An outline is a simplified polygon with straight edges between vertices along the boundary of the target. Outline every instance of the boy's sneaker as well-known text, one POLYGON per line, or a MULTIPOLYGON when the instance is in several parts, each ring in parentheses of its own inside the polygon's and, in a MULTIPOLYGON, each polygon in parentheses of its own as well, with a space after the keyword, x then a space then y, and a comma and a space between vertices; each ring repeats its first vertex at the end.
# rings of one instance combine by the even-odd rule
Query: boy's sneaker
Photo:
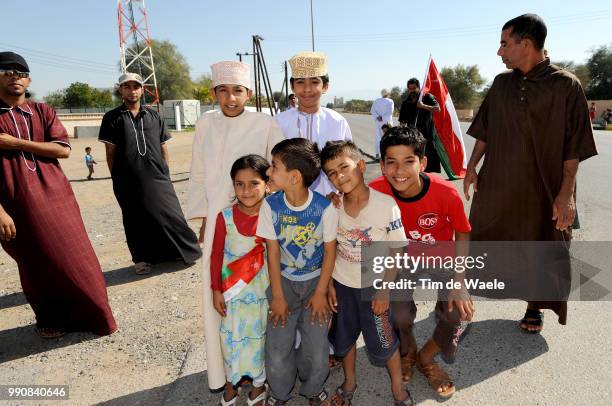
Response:
POLYGON ((328 405, 329 403, 330 402, 326 402, 329 396, 327 392, 323 389, 317 396, 309 398, 309 405, 312 406, 328 405))

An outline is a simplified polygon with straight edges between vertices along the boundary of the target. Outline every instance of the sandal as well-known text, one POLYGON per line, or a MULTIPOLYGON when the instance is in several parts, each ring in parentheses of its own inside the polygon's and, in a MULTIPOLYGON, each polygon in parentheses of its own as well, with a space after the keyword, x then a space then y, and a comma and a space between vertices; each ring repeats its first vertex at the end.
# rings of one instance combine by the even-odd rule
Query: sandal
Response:
MULTIPOLYGON (((264 391, 258 395, 255 399, 250 399, 250 392, 247 398, 247 405, 250 406, 257 406, 260 402, 264 402, 260 406, 264 404, 266 400, 267 398, 267 392, 264 386, 264 391)), ((252 390, 255 389, 254 387, 252 390)))
POLYGON ((335 406, 351 406, 353 397, 356 390, 357 386, 351 391, 344 390, 341 385, 337 387, 334 395, 331 398, 331 403, 335 406))
POLYGON ((407 389, 408 397, 403 400, 395 400, 394 398, 394 406, 412 406, 416 404, 411 394, 407 389))
POLYGON ((240 391, 236 390, 236 395, 231 399, 227 401, 226 401, 224 397, 225 395, 225 390, 223 393, 221 397, 218 405, 221 406, 235 406, 236 403, 240 395, 240 391))
POLYGON ((140 262, 135 264, 133 268, 135 273, 138 275, 145 275, 150 274, 152 270, 151 265, 151 264, 144 262, 140 262))
POLYGON ((519 327, 524 333, 529 334, 537 334, 541 333, 543 327, 544 321, 544 316, 543 312, 539 311, 539 310, 527 309, 523 318, 519 323, 519 327), (527 326, 540 327, 539 329, 532 330, 527 328, 527 326), (526 327, 520 326, 525 323, 526 327))
POLYGON ((53 339, 62 337, 66 335, 66 331, 61 329, 52 328, 46 327, 36 327, 36 331, 39 336, 44 339, 53 339))
POLYGON ((455 392, 455 387, 453 382, 447 373, 442 369, 438 363, 434 362, 427 365, 422 365, 418 359, 417 360, 416 365, 418 369, 426 378, 431 387, 433 388, 437 395, 443 398, 450 398, 455 392), (446 392, 439 392, 438 389, 445 384, 451 385, 446 392))
POLYGON ((417 358, 417 353, 415 348, 414 351, 410 352, 404 356, 401 357, 401 361, 402 383, 409 383, 413 376, 413 368, 416 362, 417 358))
POLYGON ((317 396, 312 397, 308 399, 309 401, 309 406, 327 406, 330 404, 328 400, 329 396, 326 390, 322 390, 317 396))

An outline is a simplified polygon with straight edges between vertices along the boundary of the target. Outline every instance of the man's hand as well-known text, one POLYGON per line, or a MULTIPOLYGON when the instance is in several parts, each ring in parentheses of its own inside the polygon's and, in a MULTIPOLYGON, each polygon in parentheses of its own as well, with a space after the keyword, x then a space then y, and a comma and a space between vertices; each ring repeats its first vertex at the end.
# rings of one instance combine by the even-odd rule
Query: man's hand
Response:
POLYGON ((459 289, 454 289, 450 290, 447 297, 448 307, 448 311, 452 312, 455 307, 460 315, 461 321, 471 321, 474 313, 474 305, 472 300, 465 286, 463 286, 459 289))
POLYGON ((334 286, 333 280, 331 280, 328 286, 328 291, 327 295, 328 303, 330 307, 333 312, 337 313, 337 304, 338 306, 337 299, 336 290, 334 286))
POLYGON ((5 241, 10 241, 16 237, 16 230, 14 222, 12 218, 4 210, 0 210, 0 240, 5 241))
POLYGON ((330 310, 327 299, 327 295, 324 293, 320 293, 315 291, 315 292, 309 300, 306 305, 306 309, 311 308, 311 324, 315 324, 315 317, 318 318, 320 325, 324 325, 328 323, 329 318, 330 310))
POLYGON ((11 150, 18 149, 19 139, 13 136, 6 133, 0 133, 0 150, 11 150))
POLYGON ((468 166, 463 182, 464 195, 469 202, 470 196, 469 191, 470 187, 473 183, 473 189, 474 193, 478 193, 477 183, 478 185, 478 175, 474 167, 470 167, 468 166))
POLYGON ((223 295, 220 291, 214 290, 213 291, 213 305, 215 309, 220 315, 222 317, 226 317, 226 307, 225 300, 223 295))
POLYGON ((389 292, 385 290, 379 290, 375 295, 371 305, 372 311, 375 315, 380 315, 384 314, 388 310, 389 306, 389 292))
POLYGON ((575 218, 576 212, 576 208, 574 198, 570 193, 569 197, 566 197, 559 195, 555 198, 552 208, 553 212, 552 220, 556 222, 555 229, 562 231, 568 229, 573 223, 575 218))
POLYGON ((289 314, 288 304, 284 297, 274 297, 270 303, 269 312, 269 319, 273 322, 273 326, 276 328, 279 322, 281 322, 281 327, 285 328, 287 318, 289 314))
POLYGON ((341 207, 342 203, 342 195, 338 193, 334 192, 331 192, 325 197, 333 203, 334 207, 339 208, 341 207))

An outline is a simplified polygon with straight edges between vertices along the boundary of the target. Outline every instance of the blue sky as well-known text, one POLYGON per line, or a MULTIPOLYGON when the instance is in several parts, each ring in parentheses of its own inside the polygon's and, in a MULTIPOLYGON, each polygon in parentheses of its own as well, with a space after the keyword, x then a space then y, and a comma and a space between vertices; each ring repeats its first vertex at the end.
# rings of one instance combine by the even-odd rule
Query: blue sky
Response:
MULTIPOLYGON (((501 4, 491 1, 441 1, 437 2, 337 0, 313 0, 314 12, 315 49, 327 53, 329 60, 330 90, 324 101, 334 97, 376 99, 381 88, 404 84, 410 76, 422 78, 430 52, 439 67, 477 64, 485 78, 490 81, 505 68, 496 54, 501 26, 509 19, 526 12, 533 12, 542 16, 548 26, 547 48, 553 60, 571 60, 584 63, 591 49, 612 42, 612 4, 608 1, 509 1, 501 4)), ((236 59, 236 52, 251 51, 251 34, 260 34, 264 39, 262 46, 274 90, 279 90, 283 80, 281 63, 297 52, 311 49, 309 0, 260 1, 244 0, 213 2, 202 0, 146 0, 152 38, 172 41, 189 62, 193 78, 209 71, 209 66, 218 60, 236 59)), ((30 0, 27 7, 13 4, 3 8, 3 35, 0 39, 0 49, 21 53, 29 62, 33 77, 32 90, 40 97, 78 80, 99 87, 110 87, 116 81, 119 52, 116 0, 30 0)))

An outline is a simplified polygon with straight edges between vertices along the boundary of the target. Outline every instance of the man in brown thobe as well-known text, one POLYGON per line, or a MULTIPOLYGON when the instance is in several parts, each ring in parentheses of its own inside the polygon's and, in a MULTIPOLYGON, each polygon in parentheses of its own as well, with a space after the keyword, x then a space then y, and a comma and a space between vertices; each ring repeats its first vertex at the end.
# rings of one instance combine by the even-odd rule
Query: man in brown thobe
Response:
POLYGON ((520 259, 515 268, 520 280, 528 281, 532 273, 548 273, 544 287, 556 286, 558 300, 538 299, 538 293, 527 298, 515 293, 514 298, 527 300, 527 312, 519 326, 527 333, 537 333, 542 329, 543 321, 541 309, 552 309, 558 314, 560 323, 565 325, 570 283, 569 241, 575 214, 575 185, 579 162, 597 154, 589 117, 588 104, 579 81, 574 75, 550 63, 543 53, 547 27, 538 15, 526 14, 509 21, 503 26, 498 54, 509 70, 496 77, 472 124, 467 132, 477 140, 468 165, 464 185, 464 192, 469 200, 469 187, 473 184, 474 196, 470 216, 472 228, 471 239, 475 241, 558 241, 556 248, 550 243, 530 243, 525 251, 516 253, 520 259), (484 154, 484 164, 477 175, 475 168, 484 154))

